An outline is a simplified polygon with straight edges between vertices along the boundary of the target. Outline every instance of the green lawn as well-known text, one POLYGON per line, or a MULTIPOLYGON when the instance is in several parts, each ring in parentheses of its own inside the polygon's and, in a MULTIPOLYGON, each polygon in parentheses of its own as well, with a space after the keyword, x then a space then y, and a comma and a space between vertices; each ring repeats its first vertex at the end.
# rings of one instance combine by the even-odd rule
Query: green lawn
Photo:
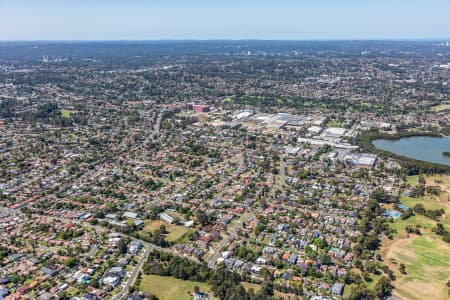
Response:
MULTIPOLYGON (((372 281, 366 282, 363 284, 368 287, 366 288, 373 289, 378 282, 381 277, 385 275, 378 275, 370 274, 370 277, 372 281)), ((344 287, 343 295, 344 299, 350 296, 350 295, 352 288, 357 286, 357 284, 349 284, 351 285, 346 284, 344 287)))
MULTIPOLYGON (((417 204, 421 204, 428 210, 443 209, 447 212, 438 221, 450 227, 450 177, 445 175, 429 175, 425 176, 426 186, 437 186, 442 190, 439 196, 428 194, 424 197, 417 198, 409 197, 401 197, 400 202, 412 208, 417 204)), ((420 224, 425 223, 424 225, 431 223, 434 227, 435 222, 428 218, 420 218, 422 217, 417 215, 405 221, 397 220, 394 226, 402 226, 402 224, 420 224)), ((412 186, 418 185, 418 176, 407 176, 407 182, 412 186)))
POLYGON ((439 105, 431 107, 431 110, 435 112, 439 112, 447 110, 450 110, 450 104, 442 104, 440 105, 439 105))
MULTIPOLYGON (((426 175, 425 177, 427 186, 429 185, 436 186, 438 185, 442 187, 440 188, 450 187, 450 177, 447 175, 426 175), (436 182, 438 181, 442 183, 440 183, 436 182)), ((407 183, 411 185, 412 186, 418 185, 418 175, 414 175, 412 176, 408 176, 407 179, 407 183)))
POLYGON ((425 234, 422 236, 417 236, 394 243, 388 253, 388 259, 394 259, 398 264, 403 263, 406 267, 406 275, 396 272, 397 280, 395 281, 396 291, 401 295, 408 299, 446 299, 447 290, 446 283, 450 275, 450 247, 438 237, 431 234, 425 234))
POLYGON ((425 272, 422 270, 431 267, 441 267, 449 271, 445 275, 441 273, 437 272, 436 275, 439 280, 443 280, 447 278, 450 274, 450 247, 440 247, 436 240, 437 239, 429 239, 425 237, 420 237, 413 240, 412 244, 414 252, 418 255, 418 257, 409 268, 409 271, 418 274, 418 276, 423 277, 425 272))
POLYGON ((327 123, 326 127, 329 128, 333 127, 336 128, 341 128, 345 127, 343 125, 343 123, 339 122, 331 122, 331 121, 327 123))
POLYGON ((344 299, 346 299, 350 296, 352 288, 357 286, 356 284, 352 284, 350 285, 346 284, 344 287, 343 294, 344 295, 342 295, 344 299))
POLYGON ((370 275, 371 281, 370 281, 366 283, 365 282, 366 286, 370 289, 373 289, 376 285, 383 275, 376 275, 372 274, 370 275))
MULTIPOLYGON (((437 221, 422 215, 416 214, 404 220, 400 218, 396 220, 392 223, 389 223, 391 228, 395 229, 397 232, 396 237, 406 237, 407 235, 405 228, 408 225, 419 225, 423 228, 431 231, 432 228, 436 227, 437 221)), ((427 210, 434 209, 438 209, 443 208, 447 213, 440 217, 439 222, 447 226, 448 229, 450 229, 450 216, 448 208, 443 204, 437 201, 436 199, 428 198, 425 200, 415 198, 407 197, 403 197, 399 200, 402 204, 406 205, 412 209, 416 204, 421 203, 427 210)))
MULTIPOLYGON (((436 227, 437 221, 422 215, 416 214, 405 220, 398 219, 389 225, 398 231, 393 240, 384 240, 381 252, 386 263, 394 272, 397 280, 392 283, 395 285, 394 295, 398 295, 402 298, 415 300, 424 299, 448 299, 446 283, 450 277, 450 245, 442 241, 442 237, 435 234, 431 229, 436 227), (406 233, 405 228, 408 225, 421 225, 421 236, 406 233), (407 274, 401 274, 399 271, 399 264, 405 264, 407 274)), ((400 202, 412 208, 417 204, 421 204, 427 209, 443 209, 447 212, 438 221, 444 224, 450 230, 450 212, 448 200, 449 180, 449 176, 439 175, 426 176, 427 186, 440 186, 442 192, 440 196, 427 195, 419 198, 405 197, 400 198, 400 202)), ((407 178, 409 185, 418 185, 418 176, 411 176, 407 178)))
POLYGON ((62 117, 66 118, 70 118, 72 113, 71 111, 67 110, 61 110, 61 113, 62 117))
POLYGON ((183 238, 189 235, 189 233, 191 233, 195 232, 195 230, 190 228, 187 228, 183 226, 175 226, 171 228, 169 232, 166 236, 166 239, 171 242, 175 242, 176 241, 180 242, 184 239, 183 238))
POLYGON ((72 286, 70 286, 66 291, 67 295, 71 297, 72 297, 76 296, 79 292, 80 291, 76 288, 72 286))
POLYGON ((416 175, 412 175, 414 176, 408 176, 407 179, 407 183, 412 186, 414 186, 418 185, 418 177, 420 176, 416 175))
MULTIPOLYGON (((426 210, 430 210, 443 209, 447 212, 442 216, 440 217, 439 222, 450 226, 450 214, 449 216, 450 211, 447 205, 443 201, 438 198, 434 197, 425 197, 425 199, 421 199, 408 197, 401 197, 400 202, 408 206, 413 209, 416 204, 422 204, 426 210)), ((428 221, 424 221, 420 218, 420 222, 429 223, 431 221, 434 225, 436 222, 430 218, 424 217, 428 219, 428 221)), ((412 219, 413 221, 415 217, 422 217, 416 214, 412 219)))
POLYGON ((140 290, 149 292, 157 296, 161 300, 189 300, 193 299, 192 294, 195 286, 198 286, 202 292, 208 292, 210 289, 206 283, 202 283, 190 281, 185 281, 171 277, 166 277, 154 275, 144 275, 141 282, 140 290))
POLYGON ((169 224, 161 220, 146 220, 145 223, 144 229, 139 233, 145 235, 148 231, 152 232, 157 229, 163 224, 166 228, 167 233, 166 236, 167 241, 174 242, 182 242, 186 238, 187 238, 189 234, 195 232, 195 229, 191 228, 188 228, 184 226, 180 225, 169 224))

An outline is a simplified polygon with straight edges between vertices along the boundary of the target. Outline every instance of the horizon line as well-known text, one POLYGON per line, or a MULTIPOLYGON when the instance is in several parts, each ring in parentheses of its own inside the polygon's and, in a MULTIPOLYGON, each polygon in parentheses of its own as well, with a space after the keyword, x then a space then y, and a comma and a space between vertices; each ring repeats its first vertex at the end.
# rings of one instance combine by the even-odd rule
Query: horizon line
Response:
POLYGON ((189 41, 195 42, 216 41, 268 41, 266 42, 274 41, 297 42, 331 41, 336 42, 340 41, 344 42, 363 41, 428 41, 445 41, 450 40, 450 37, 444 37, 422 38, 418 37, 416 38, 320 38, 298 39, 289 39, 253 38, 180 38, 140 39, 0 39, 0 43, 11 42, 174 42, 178 41, 182 42, 189 41))

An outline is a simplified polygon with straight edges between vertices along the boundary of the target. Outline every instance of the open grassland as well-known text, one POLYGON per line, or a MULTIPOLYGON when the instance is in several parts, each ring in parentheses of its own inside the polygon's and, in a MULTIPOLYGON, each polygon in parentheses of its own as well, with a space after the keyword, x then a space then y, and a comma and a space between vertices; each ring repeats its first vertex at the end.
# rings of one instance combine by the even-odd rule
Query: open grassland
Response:
POLYGON ((393 270, 397 280, 393 282, 395 289, 393 293, 403 299, 437 299, 448 299, 448 294, 446 284, 450 276, 450 247, 438 237, 434 237, 432 234, 424 233, 423 236, 418 236, 412 235, 408 238, 394 239, 394 241, 386 241, 386 245, 382 252, 386 264, 393 270), (406 275, 399 272, 399 264, 404 264, 406 267, 406 275))
POLYGON ((143 275, 141 283, 140 290, 149 292, 157 296, 161 300, 189 300, 193 299, 193 292, 195 286, 199 287, 201 292, 209 292, 210 290, 209 286, 205 283, 201 283, 192 281, 186 281, 178 279, 171 277, 167 277, 155 275, 143 275))
MULTIPOLYGON (((450 175, 427 175, 423 177, 425 177, 426 185, 429 186, 438 186, 443 190, 449 192, 450 192, 450 175)), ((419 184, 418 181, 418 175, 413 175, 415 176, 409 176, 407 177, 407 181, 410 185, 414 186, 419 184)))
MULTIPOLYGON (((402 299, 449 299, 446 283, 450 278, 450 244, 444 242, 441 237, 432 232, 432 228, 436 227, 437 221, 422 215, 416 214, 405 220, 398 219, 389 225, 397 231, 393 240, 384 239, 381 251, 382 256, 386 264, 393 270, 397 280, 393 282, 395 295, 402 299), (405 230, 406 225, 420 225, 421 235, 408 234, 405 230), (401 274, 398 267, 403 263, 406 267, 406 274, 401 274)), ((439 196, 427 195, 419 198, 401 197, 401 203, 412 208, 417 204, 421 204, 427 209, 445 209, 445 214, 438 220, 450 231, 450 204, 449 200, 450 190, 450 176, 444 175, 425 176, 426 186, 438 186, 442 191, 439 196)), ((408 183, 413 186, 418 184, 418 176, 412 176, 408 178, 408 183)))
MULTIPOLYGON (((445 210, 445 214, 441 217, 440 222, 450 227, 450 175, 430 175, 425 177, 425 182, 427 187, 431 186, 438 187, 442 192, 438 195, 433 195, 427 194, 423 197, 418 198, 406 197, 402 197, 401 200, 402 204, 404 204, 412 208, 417 204, 421 204, 427 209, 441 209, 441 208, 445 210)), ((412 186, 418 185, 418 176, 409 176, 406 181, 412 186)), ((414 216, 419 218, 418 222, 422 224, 422 222, 435 224, 431 219, 427 218, 423 219, 418 216, 414 216)), ((402 223, 408 224, 408 221, 415 221, 414 218, 411 218, 402 223)), ((402 222, 401 220, 397 221, 400 225, 402 222)))
MULTIPOLYGON (((402 197, 400 201, 409 207, 413 208, 417 204, 422 204, 426 210, 430 210, 443 209, 446 213, 440 217, 439 221, 444 224, 450 227, 450 202, 446 198, 442 199, 439 197, 426 197, 422 199, 407 197, 402 197)), ((418 225, 422 224, 426 227, 431 224, 433 228, 437 222, 427 217, 415 214, 415 216, 409 219, 405 220, 399 220, 394 223, 403 224, 410 224, 415 225, 415 224, 410 223, 416 221, 418 225)))
POLYGON ((435 112, 439 112, 443 111, 450 110, 450 104, 442 104, 440 105, 434 106, 430 108, 431 110, 435 112))
POLYGON ((145 227, 144 225, 143 233, 152 232, 160 228, 161 225, 165 225, 167 233, 165 234, 166 238, 166 240, 170 242, 180 241, 184 238, 183 237, 195 231, 195 230, 191 228, 187 228, 184 226, 176 225, 167 223, 161 220, 151 220, 153 221, 149 221, 145 222, 145 227))
POLYGON ((72 111, 66 110, 61 110, 61 113, 62 117, 66 118, 70 118, 72 113, 72 111))
MULTIPOLYGON (((370 274, 370 280, 368 281, 363 283, 368 289, 372 289, 372 291, 380 279, 383 275, 380 275, 370 274)), ((354 287, 357 287, 357 284, 353 283, 354 284, 347 284, 344 286, 343 295, 342 295, 344 299, 346 299, 350 296, 351 292, 354 287)), ((361 273, 360 269, 354 268, 350 271, 352 271, 358 274, 362 274, 361 273)))

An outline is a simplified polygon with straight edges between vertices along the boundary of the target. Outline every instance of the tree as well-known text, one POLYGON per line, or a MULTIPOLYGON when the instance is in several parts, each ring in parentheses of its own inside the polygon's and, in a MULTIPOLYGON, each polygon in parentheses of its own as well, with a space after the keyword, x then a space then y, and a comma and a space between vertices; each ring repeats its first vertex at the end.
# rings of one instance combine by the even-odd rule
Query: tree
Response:
POLYGON ((204 226, 208 224, 209 220, 209 219, 207 215, 204 211, 199 211, 196 216, 197 220, 200 224, 204 226))
POLYGON ((345 280, 346 284, 351 284, 353 283, 360 284, 362 280, 360 275, 352 271, 349 271, 346 275, 345 280))
POLYGON ((315 257, 315 252, 309 245, 305 247, 305 252, 308 256, 312 258, 315 257))
POLYGON ((425 177, 421 174, 420 176, 419 174, 418 181, 420 185, 425 185, 426 183, 425 177))
POLYGON ((445 235, 447 234, 447 230, 445 228, 442 223, 437 223, 436 226, 436 228, 433 228, 432 231, 434 232, 438 235, 446 236, 445 235))
POLYGON ((77 259, 73 257, 69 257, 64 261, 64 265, 69 268, 70 268, 74 267, 77 263, 77 259))
POLYGON ((118 243, 118 247, 119 253, 124 254, 127 252, 127 246, 124 240, 121 239, 118 243))
POLYGON ((351 291, 350 295, 348 296, 348 300, 371 300, 375 299, 375 295, 370 290, 369 291, 365 285, 359 285, 357 286, 352 288, 351 291))
POLYGON ((424 215, 425 213, 425 209, 423 205, 424 204, 419 203, 415 205, 413 209, 414 209, 414 212, 419 214, 424 215))
POLYGON ((326 265, 330 265, 332 264, 332 260, 330 256, 326 254, 325 254, 321 256, 320 259, 321 264, 326 265))
POLYGON ((385 276, 382 276, 379 280, 375 286, 375 292, 378 297, 383 298, 391 294, 392 289, 391 280, 385 276))
POLYGON ((198 286, 194 286, 194 292, 195 294, 199 294, 200 292, 200 288, 198 286))
POLYGON ((399 269, 400 273, 405 274, 407 274, 406 269, 406 268, 405 264, 401 263, 399 266, 399 269))
POLYGON ((384 203, 388 202, 389 198, 389 196, 385 191, 384 189, 380 188, 379 188, 373 192, 371 196, 374 199, 379 202, 384 203))
POLYGON ((450 233, 446 233, 448 234, 444 235, 443 240, 444 242, 449 243, 450 243, 450 233))
POLYGON ((261 292, 260 290, 261 295, 266 296, 272 296, 274 295, 273 284, 272 282, 266 281, 261 285, 261 292))
POLYGON ((355 267, 356 267, 361 270, 363 270, 363 264, 361 260, 360 259, 356 259, 354 262, 355 267))

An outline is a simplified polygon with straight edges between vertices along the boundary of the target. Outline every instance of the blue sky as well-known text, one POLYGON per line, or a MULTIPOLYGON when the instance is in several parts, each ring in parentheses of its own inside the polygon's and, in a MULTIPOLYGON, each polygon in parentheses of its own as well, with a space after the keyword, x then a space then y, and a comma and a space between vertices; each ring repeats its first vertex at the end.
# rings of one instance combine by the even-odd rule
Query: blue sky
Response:
POLYGON ((116 0, 0 0, 0 40, 137 40, 160 39, 357 39, 419 39, 450 38, 450 0, 256 0, 116 0))

